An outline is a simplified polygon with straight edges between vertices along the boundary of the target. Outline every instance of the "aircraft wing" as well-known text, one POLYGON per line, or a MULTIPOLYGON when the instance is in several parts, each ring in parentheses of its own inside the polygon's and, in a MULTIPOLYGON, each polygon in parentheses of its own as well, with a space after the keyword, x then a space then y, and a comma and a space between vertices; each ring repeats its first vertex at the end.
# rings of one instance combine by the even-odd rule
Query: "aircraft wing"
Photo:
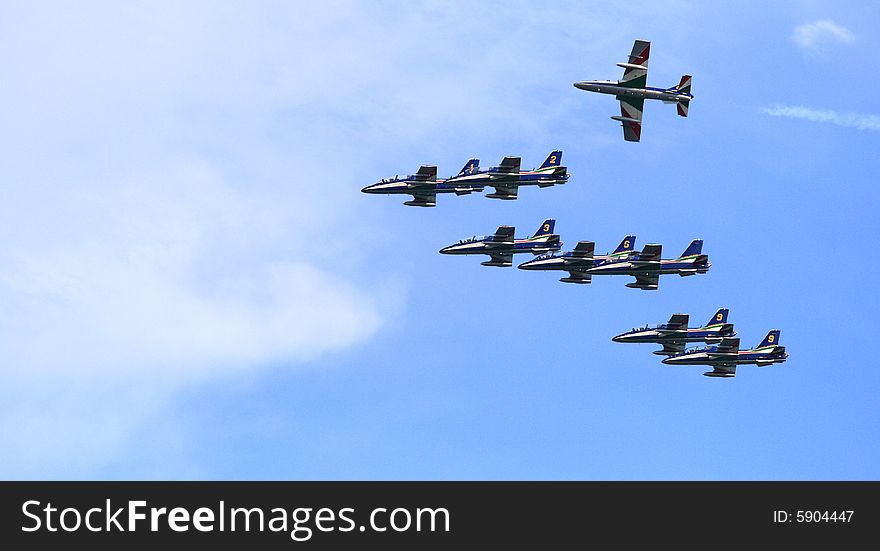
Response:
POLYGON ((658 244, 647 244, 639 254, 637 260, 630 262, 635 266, 642 266, 642 265, 659 263, 661 259, 662 249, 662 245, 658 244))
POLYGON ((495 192, 487 195, 486 197, 491 198, 509 200, 516 199, 518 195, 518 185, 514 183, 512 184, 490 184, 490 186, 495 188, 495 192))
POLYGON ((414 192, 410 194, 414 197, 412 201, 407 201, 403 204, 410 206, 431 207, 436 206, 436 193, 430 192, 414 192))
POLYGON ((689 314, 673 314, 670 319, 667 325, 671 328, 680 329, 685 329, 688 327, 689 319, 689 314))
POLYGON ((677 341, 675 342, 671 342, 663 343, 663 349, 655 352, 655 354, 662 355, 670 355, 682 352, 685 347, 685 343, 677 341))
POLYGON ((626 63, 618 63, 618 65, 624 69, 620 84, 632 87, 645 88, 647 79, 648 65, 650 50, 650 42, 643 40, 635 40, 633 47, 626 63))
POLYGON ((709 377, 718 377, 727 378, 735 376, 736 368, 736 364, 717 364, 713 366, 713 371, 704 373, 702 374, 709 377))
POLYGON ((560 281, 567 283, 586 284, 590 284, 592 278, 591 274, 586 273, 577 271, 569 271, 569 276, 561 278, 560 281))
POLYGON ((660 330, 661 334, 665 332, 668 333, 674 333, 688 329, 689 318, 689 314, 673 314, 667 324, 665 329, 660 330))
POLYGON ((417 180, 422 181, 435 181, 437 176, 437 167, 433 165, 421 165, 418 171, 415 176, 417 180))
POLYGON ((613 117, 620 121, 624 130, 624 141, 639 142, 641 133, 643 106, 644 108, 644 98, 638 98, 626 96, 618 96, 620 103, 621 114, 619 118, 613 117))
POLYGON ((739 351, 740 339, 738 338, 723 338, 721 342, 717 345, 716 350, 709 353, 711 357, 719 358, 736 357, 739 351))
POLYGON ((513 243, 514 237, 515 227, 511 226, 499 226, 496 231, 492 238, 492 242, 497 243, 513 243))
POLYGON ((508 252, 503 253, 494 253, 490 254, 491 259, 483 265, 498 266, 512 266, 513 254, 508 252))
POLYGON ((641 274, 635 275, 636 281, 627 285, 629 286, 642 289, 653 290, 658 288, 659 284, 659 274, 655 273, 650 274, 641 274))
POLYGON ((505 173, 519 173, 521 164, 521 158, 512 156, 505 156, 502 160, 498 168, 498 172, 505 173))
POLYGON ((572 253, 572 257, 579 259, 592 259, 594 255, 595 249, 595 242, 589 241, 579 241, 575 247, 572 253))

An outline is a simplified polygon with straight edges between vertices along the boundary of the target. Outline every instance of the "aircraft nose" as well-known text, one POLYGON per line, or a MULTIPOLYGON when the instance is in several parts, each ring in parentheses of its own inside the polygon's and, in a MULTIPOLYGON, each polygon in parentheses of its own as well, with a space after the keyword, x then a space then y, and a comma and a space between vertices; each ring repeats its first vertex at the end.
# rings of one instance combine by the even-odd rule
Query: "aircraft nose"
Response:
POLYGON ((366 186, 361 189, 361 192, 366 193, 372 193, 374 192, 373 187, 374 189, 375 184, 371 184, 371 185, 366 186))
POLYGON ((672 357, 666 357, 668 358, 664 358, 661 362, 668 365, 674 364, 674 361, 672 357))
POLYGON ((622 335, 616 335, 618 336, 614 336, 612 339, 613 342, 623 342, 624 340, 624 336, 622 335))
POLYGON ((450 254, 453 246, 448 246, 441 248, 439 251, 440 254, 450 254))

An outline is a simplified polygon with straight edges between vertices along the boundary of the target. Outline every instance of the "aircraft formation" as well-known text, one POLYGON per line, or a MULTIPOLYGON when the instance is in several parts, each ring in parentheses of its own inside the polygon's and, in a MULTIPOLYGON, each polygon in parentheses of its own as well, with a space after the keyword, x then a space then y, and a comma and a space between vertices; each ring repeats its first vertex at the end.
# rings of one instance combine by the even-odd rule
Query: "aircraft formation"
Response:
MULTIPOLYGON (((514 226, 500 225, 494 234, 463 239, 439 250, 442 255, 485 255, 490 258, 480 265, 495 267, 512 267, 515 254, 530 253, 535 257, 518 265, 518 269, 534 271, 559 271, 568 273, 559 280, 565 283, 590 284, 594 276, 621 275, 635 278, 626 287, 657 291, 661 275, 678 275, 682 277, 708 273, 712 265, 707 255, 702 253, 703 239, 694 239, 679 257, 662 258, 662 245, 654 243, 646 244, 640 252, 635 249, 636 235, 627 235, 613 252, 595 255, 595 241, 579 241, 571 251, 563 251, 560 236, 555 233, 555 219, 546 219, 531 237, 516 237, 514 226)), ((690 328, 688 314, 673 314, 668 323, 637 328, 611 338, 617 343, 655 343, 663 346, 653 354, 665 356, 661 363, 668 365, 707 365, 713 369, 703 374, 709 377, 733 378, 738 365, 750 364, 764 366, 785 362, 788 356, 784 346, 778 344, 780 331, 773 329, 755 349, 741 349, 733 324, 727 322, 728 308, 722 308, 702 327, 690 328), (687 343, 704 343, 704 347, 686 349, 687 343)), ((413 198, 404 202, 406 206, 435 207, 437 194, 466 195, 483 192, 487 187, 495 189, 485 197, 503 200, 517 200, 520 186, 550 187, 566 183, 571 176, 562 162, 562 150, 553 150, 539 167, 529 170, 521 169, 521 157, 505 156, 498 166, 482 170, 478 158, 469 159, 458 174, 444 179, 438 177, 437 165, 422 165, 415 174, 387 178, 363 188, 362 192, 370 194, 408 195, 413 198)), ((587 80, 575 82, 574 87, 585 91, 614 95, 620 105, 620 114, 610 118, 621 123, 625 142, 641 141, 644 102, 648 98, 676 105, 678 116, 687 117, 691 100, 692 75, 683 75, 677 85, 667 88, 650 87, 646 84, 651 42, 636 39, 627 62, 616 63, 624 70, 621 80, 587 80)))
POLYGON ((543 188, 566 183, 570 176, 566 167, 561 166, 562 150, 557 150, 550 153, 542 165, 531 170, 521 170, 521 157, 509 156, 504 157, 499 165, 485 170, 480 170, 479 159, 470 159, 457 175, 444 179, 437 179, 437 167, 433 165, 422 165, 416 174, 386 178, 376 183, 363 188, 362 192, 370 194, 396 194, 411 195, 413 199, 403 203, 408 206, 436 207, 436 194, 449 193, 464 195, 483 191, 487 187, 493 187, 495 191, 486 195, 487 198, 506 200, 517 200, 519 186, 537 186, 543 188))
POLYGON ((553 233, 556 221, 552 219, 546 219, 531 238, 515 238, 515 226, 499 226, 493 235, 464 239, 440 250, 440 254, 461 255, 490 255, 490 260, 480 263, 485 266, 512 267, 513 255, 519 253, 531 253, 537 257, 518 265, 519 270, 566 271, 569 275, 559 280, 565 283, 590 284, 594 275, 624 275, 634 277, 635 281, 627 284, 627 287, 648 290, 658 290, 660 275, 675 274, 683 277, 707 273, 711 265, 707 255, 702 254, 703 241, 695 238, 679 257, 672 259, 662 259, 662 244, 648 244, 640 252, 635 250, 636 235, 627 235, 613 252, 602 255, 595 255, 595 243, 591 241, 579 241, 573 251, 561 252, 562 243, 559 235, 553 233))
POLYGON ((663 345, 662 349, 654 351, 654 354, 666 356, 661 362, 668 365, 707 365, 714 369, 702 374, 709 377, 731 378, 735 376, 737 366, 750 364, 762 367, 785 362, 788 356, 784 346, 779 345, 780 331, 775 329, 770 331, 757 347, 750 349, 740 349, 740 339, 736 337, 734 325, 728 322, 729 309, 721 307, 705 326, 694 328, 688 328, 689 318, 688 314, 673 314, 667 323, 637 328, 613 337, 612 341, 622 343, 651 343, 663 345), (686 343, 704 342, 710 346, 686 349, 686 343))

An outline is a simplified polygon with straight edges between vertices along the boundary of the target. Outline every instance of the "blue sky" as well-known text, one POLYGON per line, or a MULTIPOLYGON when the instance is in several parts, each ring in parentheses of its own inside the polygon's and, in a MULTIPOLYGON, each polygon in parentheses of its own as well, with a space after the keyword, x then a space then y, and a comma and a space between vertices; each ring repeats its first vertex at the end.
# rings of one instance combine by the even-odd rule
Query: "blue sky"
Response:
POLYGON ((880 104, 871 92, 879 83, 864 58, 879 47, 876 7, 855 2, 738 3, 733 7, 687 2, 411 3, 77 3, 49 2, 0 7, 0 50, 6 74, 0 214, 0 370, 0 476, 6 478, 389 479, 878 479, 877 399, 880 376, 866 334, 880 305, 874 279, 880 104), (700 236, 714 265, 705 277, 663 277, 658 293, 626 289, 624 278, 597 278, 592 286, 561 285, 556 274, 480 267, 478 258, 439 256, 438 248, 505 223, 530 233, 548 216, 569 247, 584 238, 609 251, 629 232, 675 255, 700 236), (609 338, 638 324, 663 322, 675 311, 701 322, 725 305, 744 344, 756 345, 770 328, 779 328, 791 358, 782 366, 741 368, 734 380, 705 379, 701 368, 663 366, 648 346, 614 344, 609 338), (360 194, 363 185, 431 163, 448 176, 474 155, 486 166, 514 153, 534 167, 558 147, 573 177, 564 187, 522 190, 516 202, 441 196, 436 209, 406 208, 398 198, 360 194), (649 85, 670 86, 692 73, 695 98, 687 120, 656 101, 646 104, 641 144, 623 143, 614 99, 575 90, 574 80, 616 78, 635 37, 652 40, 649 85))

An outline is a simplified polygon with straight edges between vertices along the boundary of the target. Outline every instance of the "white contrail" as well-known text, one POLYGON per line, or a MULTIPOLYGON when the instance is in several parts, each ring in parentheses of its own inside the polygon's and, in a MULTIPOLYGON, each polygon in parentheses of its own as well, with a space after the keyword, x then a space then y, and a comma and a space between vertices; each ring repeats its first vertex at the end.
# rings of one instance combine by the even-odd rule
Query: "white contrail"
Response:
POLYGON ((880 116, 876 115, 852 113, 842 113, 831 110, 816 109, 803 106, 796 106, 778 105, 771 108, 764 108, 763 111, 769 115, 774 116, 803 119, 815 122, 830 123, 845 127, 854 128, 861 130, 880 130, 880 116))
POLYGON ((807 49, 812 49, 817 47, 824 43, 834 42, 843 43, 852 43, 856 40, 854 34, 847 28, 838 24, 831 20, 826 19, 812 22, 801 25, 795 28, 792 38, 800 47, 807 49))

